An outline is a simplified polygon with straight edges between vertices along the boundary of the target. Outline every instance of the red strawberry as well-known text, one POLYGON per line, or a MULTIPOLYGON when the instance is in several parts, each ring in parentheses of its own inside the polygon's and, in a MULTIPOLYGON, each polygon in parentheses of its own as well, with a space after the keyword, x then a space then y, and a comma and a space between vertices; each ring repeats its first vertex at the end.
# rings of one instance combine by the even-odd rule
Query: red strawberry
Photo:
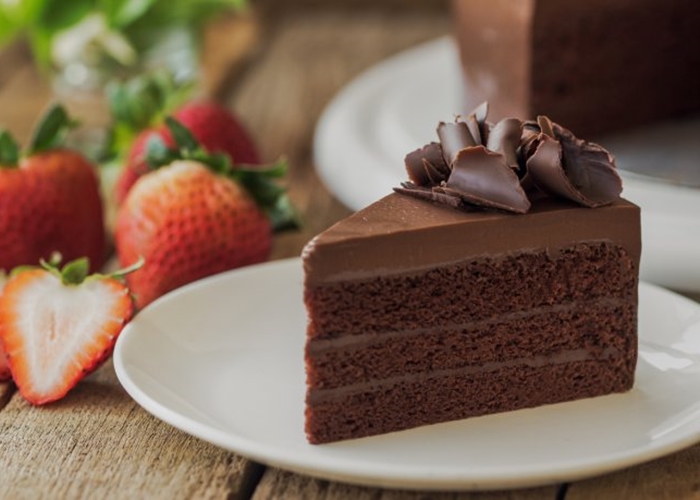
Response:
POLYGON ((2 350, 0 344, 0 382, 8 380, 12 377, 9 369, 9 365, 6 358, 3 350, 2 350))
MULTIPOLYGON (((129 193, 117 216, 115 240, 120 261, 124 263, 143 256, 145 263, 141 269, 127 277, 130 288, 135 293, 138 307, 143 307, 166 292, 201 278, 230 269, 264 261, 269 257, 272 230, 293 221, 293 216, 282 189, 271 183, 270 178, 282 175, 284 171, 283 165, 252 170, 232 170, 225 156, 208 156, 201 150, 186 129, 172 119, 167 122, 176 137, 186 159, 174 161, 159 169, 142 176, 129 193)), ((161 144, 165 164, 175 153, 161 144)))
MULTIPOLYGON (((9 368, 4 352, 2 348, 2 341, 0 338, 0 382, 11 379, 11 374, 9 368)), ((3 272, 0 271, 0 297, 6 280, 6 277, 3 272)))
MULTIPOLYGON (((173 116, 188 128, 203 148, 211 153, 222 153, 229 156, 233 164, 260 164, 259 153, 246 129, 230 111, 215 102, 198 101, 188 103, 176 111, 173 116)), ((115 188, 115 197, 118 204, 122 203, 126 195, 138 178, 148 170, 146 159, 147 142, 153 137, 159 137, 170 147, 174 147, 175 143, 166 126, 162 125, 144 130, 137 136, 127 156, 127 160, 117 181, 115 188)))
POLYGON ((93 165, 77 152, 59 147, 60 138, 71 123, 63 107, 54 106, 49 111, 38 128, 27 152, 22 157, 15 141, 6 131, 0 131, 0 235, 0 269, 9 270, 19 265, 36 263, 42 258, 47 258, 54 252, 60 252, 67 260, 87 255, 96 268, 102 264, 106 251, 103 211, 97 176, 93 165))
POLYGON ((7 282, 0 298, 0 336, 13 378, 21 394, 30 402, 39 405, 60 399, 84 377, 98 367, 111 354, 115 342, 124 325, 131 317, 134 309, 133 301, 128 289, 115 275, 109 276, 97 275, 87 276, 89 263, 84 257, 66 264, 60 271, 56 266, 58 262, 42 263, 42 267, 25 267, 16 269, 7 282))
POLYGON ((119 211, 116 228, 117 251, 121 262, 128 262, 141 256, 146 260, 143 268, 126 278, 136 297, 138 305, 142 307, 161 295, 187 283, 229 269, 263 261, 268 258, 271 246, 271 226, 267 218, 247 192, 233 180, 218 175, 200 163, 192 161, 176 161, 168 166, 146 175, 136 184, 119 211))

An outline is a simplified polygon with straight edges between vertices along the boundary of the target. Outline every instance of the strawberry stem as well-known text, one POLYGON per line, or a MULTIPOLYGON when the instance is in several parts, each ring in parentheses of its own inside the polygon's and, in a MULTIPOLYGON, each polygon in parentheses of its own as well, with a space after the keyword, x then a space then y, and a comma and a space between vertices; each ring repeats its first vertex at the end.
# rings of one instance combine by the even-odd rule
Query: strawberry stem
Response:
POLYGON ((142 255, 138 260, 138 261, 134 263, 127 267, 118 270, 113 272, 108 275, 109 277, 117 279, 121 279, 127 275, 139 269, 144 265, 145 261, 144 257, 142 255))

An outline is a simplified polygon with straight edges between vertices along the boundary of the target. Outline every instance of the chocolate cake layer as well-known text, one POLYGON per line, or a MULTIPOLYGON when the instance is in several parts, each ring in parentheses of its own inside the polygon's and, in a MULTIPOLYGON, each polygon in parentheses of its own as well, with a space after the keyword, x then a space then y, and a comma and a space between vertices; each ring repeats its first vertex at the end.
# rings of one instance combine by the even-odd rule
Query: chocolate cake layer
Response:
POLYGON ((584 2, 565 2, 558 0, 452 0, 455 30, 461 56, 465 83, 465 111, 488 99, 492 105, 492 119, 511 117, 527 118, 541 114, 553 116, 577 134, 590 136, 665 118, 683 116, 700 110, 700 72, 695 70, 700 64, 696 30, 700 22, 700 4, 694 0, 592 0, 584 2))
POLYGON ((440 422, 579 399, 629 390, 633 384, 634 372, 628 368, 627 359, 608 357, 597 360, 561 362, 554 356, 545 367, 542 362, 535 366, 524 364, 479 372, 422 378, 406 381, 398 381, 389 387, 355 393, 345 398, 324 401, 307 407, 307 432, 310 442, 317 444, 390 432, 440 422))
POLYGON ((422 272, 391 273, 384 271, 376 277, 308 286, 306 299, 310 316, 308 335, 311 339, 418 329, 425 325, 441 326, 476 322, 516 312, 558 304, 573 304, 598 298, 617 298, 636 302, 636 271, 639 263, 628 255, 626 250, 609 242, 592 242, 561 249, 555 254, 547 250, 533 250, 496 257, 480 257, 422 272), (512 278, 506 290, 497 285, 505 276, 512 278))
POLYGON ((368 334, 329 340, 312 340, 307 347, 307 379, 311 390, 309 395, 313 401, 316 395, 335 388, 356 386, 408 375, 475 368, 479 370, 490 364, 526 363, 528 359, 544 359, 566 352, 578 352, 574 360, 599 359, 611 355, 628 359, 632 370, 635 362, 636 305, 632 302, 601 299, 581 306, 561 305, 544 307, 531 312, 506 315, 495 320, 433 327, 422 330, 384 334, 368 334))

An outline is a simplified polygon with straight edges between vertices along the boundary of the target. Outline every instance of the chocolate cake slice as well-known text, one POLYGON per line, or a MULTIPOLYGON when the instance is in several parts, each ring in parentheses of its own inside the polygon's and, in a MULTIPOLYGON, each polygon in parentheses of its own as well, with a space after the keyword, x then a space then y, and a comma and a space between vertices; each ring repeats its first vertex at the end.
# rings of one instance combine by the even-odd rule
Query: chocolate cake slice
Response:
POLYGON ((569 138, 566 130, 541 119, 542 126, 519 124, 515 143, 507 147, 508 139, 491 140, 489 150, 473 137, 481 126, 481 136, 500 133, 482 119, 439 126, 441 140, 407 156, 407 167, 413 182, 342 221, 314 238, 303 251, 306 304, 309 318, 305 356, 307 373, 306 432, 310 443, 322 443, 395 431, 433 423, 625 391, 632 387, 637 356, 637 294, 640 241, 639 207, 618 197, 617 178, 600 165, 582 175, 575 164, 591 155, 570 152, 573 143, 585 151, 594 146, 569 138), (550 179, 543 182, 544 158, 557 162, 567 167, 566 176, 558 177, 557 165, 552 166, 550 179), (532 167, 527 173, 517 170, 523 158, 532 167), (583 197, 588 206, 569 198, 583 197), (552 195, 558 190, 570 196, 552 195))

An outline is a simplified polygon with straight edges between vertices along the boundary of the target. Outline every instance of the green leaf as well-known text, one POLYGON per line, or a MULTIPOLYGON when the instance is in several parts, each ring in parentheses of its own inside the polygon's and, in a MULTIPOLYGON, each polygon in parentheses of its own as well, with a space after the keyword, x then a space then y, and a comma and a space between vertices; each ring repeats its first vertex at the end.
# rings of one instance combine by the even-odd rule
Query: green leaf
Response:
POLYGON ((94 0, 72 0, 68 1, 62 0, 44 0, 36 25, 49 31, 53 34, 59 31, 74 26, 84 19, 88 14, 94 10, 94 0))
POLYGON ((19 159, 19 146, 9 131, 0 128, 0 169, 4 166, 13 166, 17 164, 19 159))
POLYGON ((85 257, 82 257, 67 263, 61 270, 61 279, 63 284, 68 285, 77 285, 82 283, 88 275, 89 271, 89 259, 85 257))
POLYGON ((130 24, 141 17, 152 7, 156 0, 100 0, 100 5, 107 19, 108 25, 112 28, 122 28, 130 24))
POLYGON ((146 149, 146 162, 151 169, 156 169, 163 166, 169 165, 173 161, 182 157, 177 150, 169 149, 161 137, 154 135, 147 140, 146 149))
POLYGON ((165 118, 165 122, 176 144, 180 150, 184 150, 186 152, 193 152, 200 148, 199 144, 188 128, 171 116, 165 118))
POLYGON ((288 230, 294 230, 299 229, 302 225, 301 218, 299 214, 292 204, 288 196, 284 195, 279 197, 275 204, 265 210, 266 213, 271 223, 274 232, 280 232, 288 230))
POLYGON ((52 36, 51 32, 42 27, 36 26, 27 33, 33 55, 36 62, 40 69, 44 71, 48 71, 51 63, 51 46, 52 36))
POLYGON ((62 142, 68 130, 78 124, 70 119, 64 107, 58 104, 55 104, 50 107, 41 120, 33 135, 28 151, 29 154, 45 151, 57 147, 62 142))
POLYGON ((283 157, 270 165, 256 166, 249 166, 233 169, 228 175, 240 183, 250 194, 267 215, 275 232, 299 228, 301 224, 299 215, 286 194, 286 189, 275 182, 275 180, 285 176, 288 170, 288 162, 283 157))
POLYGON ((108 86, 106 91, 112 114, 115 122, 129 127, 136 132, 144 129, 151 125, 160 114, 164 105, 165 98, 162 91, 157 82, 142 75, 125 83, 112 82, 108 86))
POLYGON ((20 26, 11 19, 7 14, 4 6, 0 2, 0 44, 12 39, 19 30, 20 26))
POLYGON ((46 0, 22 0, 7 2, 0 1, 0 18, 4 18, 8 24, 17 30, 24 30, 36 24, 36 20, 40 15, 46 0))

